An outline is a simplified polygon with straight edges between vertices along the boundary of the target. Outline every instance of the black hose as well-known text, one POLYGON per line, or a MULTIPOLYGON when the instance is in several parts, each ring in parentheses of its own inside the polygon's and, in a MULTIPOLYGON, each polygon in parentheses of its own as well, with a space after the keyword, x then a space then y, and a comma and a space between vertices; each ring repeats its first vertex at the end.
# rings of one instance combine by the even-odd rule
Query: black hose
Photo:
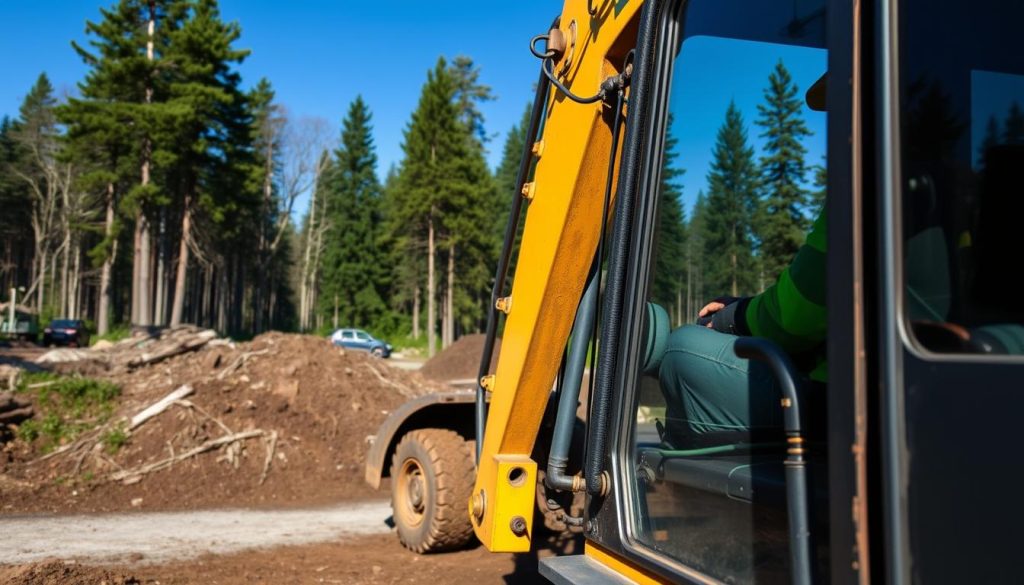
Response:
MULTIPOLYGON (((623 178, 628 179, 636 174, 634 170, 640 156, 639 147, 631 142, 624 151, 616 202, 615 223, 610 244, 608 263, 609 281, 605 287, 601 323, 600 340, 596 370, 591 371, 595 379, 592 388, 585 471, 586 490, 592 495, 600 495, 605 487, 602 479, 607 448, 609 418, 613 386, 616 372, 617 347, 621 328, 626 270, 630 252, 629 240, 631 236, 636 194, 635 185, 623 183, 623 178)), ((644 82, 636 78, 645 71, 645 53, 641 51, 638 63, 632 68, 630 103, 630 117, 635 120, 643 120, 643 113, 636 111, 637 105, 644 107, 644 82)), ((632 50, 626 59, 627 69, 632 63, 633 54, 632 50)), ((645 19, 645 26, 650 27, 652 19, 645 19)), ((617 144, 610 155, 615 158, 617 144)))
MULTIPOLYGON (((605 236, 612 190, 614 186, 615 168, 618 152, 625 89, 621 88, 616 94, 614 118, 612 129, 612 138, 602 213, 601 236, 599 240, 596 259, 597 265, 596 277, 597 281, 596 293, 598 297, 596 302, 597 308, 597 313, 594 317, 595 322, 601 322, 601 306, 600 295, 602 275, 601 266, 604 256, 605 236)), ((588 453, 588 462, 586 479, 587 491, 592 494, 600 494, 602 490, 601 471, 597 472, 591 476, 591 456, 596 450, 591 448, 588 453)), ((609 408, 609 399, 594 401, 592 416, 598 421, 607 419, 607 412, 609 408)), ((600 448, 603 454, 607 424, 600 427, 595 427, 595 438, 599 432, 601 437, 600 448)), ((591 359, 592 373, 590 388, 592 397, 594 388, 593 363, 599 348, 596 344, 592 347, 591 359)))
POLYGON ((549 88, 548 79, 543 70, 539 76, 525 144, 516 181, 517 189, 513 195, 511 212, 506 226, 502 250, 499 260, 492 291, 484 347, 478 372, 475 411, 476 455, 479 462, 484 435, 488 410, 485 391, 480 380, 488 374, 493 353, 498 324, 499 312, 495 304, 504 294, 505 284, 521 216, 523 198, 521 191, 523 184, 527 181, 533 161, 533 152, 532 147, 537 138, 546 104, 549 88))

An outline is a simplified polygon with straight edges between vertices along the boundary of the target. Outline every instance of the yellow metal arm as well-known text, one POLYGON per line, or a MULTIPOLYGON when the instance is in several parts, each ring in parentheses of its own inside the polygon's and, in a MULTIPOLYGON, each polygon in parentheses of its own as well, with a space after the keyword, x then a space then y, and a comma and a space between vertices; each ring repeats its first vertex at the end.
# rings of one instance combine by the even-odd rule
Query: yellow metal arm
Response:
MULTIPOLYGON (((511 296, 497 369, 489 385, 492 394, 477 476, 469 510, 477 537, 490 551, 517 552, 530 550, 537 464, 530 457, 571 325, 598 242, 612 136, 613 109, 602 103, 576 104, 552 88, 543 133, 543 145, 532 185, 527 186, 530 200, 511 296)), ((619 73, 627 54, 635 46, 635 27, 641 2, 592 2, 599 10, 591 16, 586 0, 566 0, 559 26, 566 47, 554 70, 560 81, 577 95, 594 95, 604 80, 619 73)))

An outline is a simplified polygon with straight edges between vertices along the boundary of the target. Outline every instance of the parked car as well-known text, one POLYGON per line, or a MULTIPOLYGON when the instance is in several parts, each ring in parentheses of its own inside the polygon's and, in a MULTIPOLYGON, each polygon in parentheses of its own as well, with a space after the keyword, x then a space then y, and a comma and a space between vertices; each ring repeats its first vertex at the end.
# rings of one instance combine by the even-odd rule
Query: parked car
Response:
POLYGON ((60 345, 66 345, 74 347, 88 347, 90 338, 89 332, 84 322, 80 320, 69 320, 59 319, 53 321, 44 329, 43 340, 43 346, 60 345))
POLYGON ((330 337, 331 342, 336 346, 352 349, 367 351, 376 357, 382 358, 386 358, 390 356, 393 349, 391 345, 375 338, 365 331, 357 329, 343 328, 335 331, 330 337))

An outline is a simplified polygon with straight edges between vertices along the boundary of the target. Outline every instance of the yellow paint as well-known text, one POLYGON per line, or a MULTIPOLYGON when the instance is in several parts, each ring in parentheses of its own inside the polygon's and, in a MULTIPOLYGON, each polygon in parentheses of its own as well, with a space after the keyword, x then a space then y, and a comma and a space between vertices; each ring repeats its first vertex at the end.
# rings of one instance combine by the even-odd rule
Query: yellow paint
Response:
POLYGON ((591 541, 586 542, 584 555, 605 566, 615 573, 633 581, 639 585, 655 585, 671 582, 659 578, 645 571, 638 566, 625 559, 618 557, 595 545, 591 541))
MULTIPOLYGON (((483 491, 485 504, 482 519, 473 518, 476 535, 490 551, 521 552, 529 550, 529 537, 514 537, 508 521, 517 515, 532 521, 536 490, 509 490, 506 473, 509 461, 525 468, 535 479, 536 464, 529 460, 586 277, 597 246, 611 144, 613 111, 602 103, 579 105, 555 91, 551 92, 544 129, 543 157, 537 164, 512 291, 517 306, 506 321, 474 493, 483 491)), ((566 0, 559 27, 567 36, 574 21, 578 33, 572 60, 561 81, 578 96, 594 95, 605 78, 618 73, 627 53, 635 47, 636 24, 641 2, 628 2, 617 15, 610 1, 598 1, 599 14, 592 18, 587 12, 587 0, 566 0)), ((563 63, 556 63, 555 71, 561 71, 563 63)))

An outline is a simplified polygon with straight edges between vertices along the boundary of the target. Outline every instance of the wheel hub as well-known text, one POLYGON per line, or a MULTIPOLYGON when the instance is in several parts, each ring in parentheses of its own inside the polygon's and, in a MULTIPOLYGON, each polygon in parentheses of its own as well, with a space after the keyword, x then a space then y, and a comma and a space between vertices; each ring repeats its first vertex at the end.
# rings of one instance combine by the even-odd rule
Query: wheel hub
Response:
POLYGON ((423 469, 419 462, 414 459, 407 459, 403 464, 398 478, 397 493, 401 494, 403 502, 395 510, 409 526, 419 525, 423 520, 426 508, 427 492, 426 480, 423 469))

